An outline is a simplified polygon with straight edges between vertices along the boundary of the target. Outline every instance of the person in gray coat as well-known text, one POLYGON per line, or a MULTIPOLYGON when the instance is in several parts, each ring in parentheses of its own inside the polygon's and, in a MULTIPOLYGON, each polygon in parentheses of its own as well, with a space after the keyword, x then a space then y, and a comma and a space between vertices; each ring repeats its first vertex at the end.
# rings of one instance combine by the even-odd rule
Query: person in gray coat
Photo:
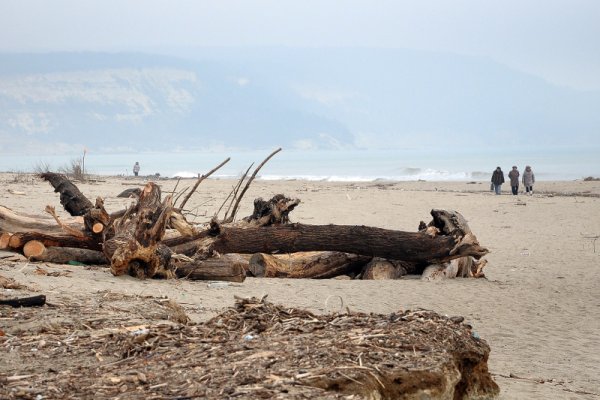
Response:
POLYGON ((510 177, 510 182, 513 196, 514 195, 518 195, 519 179, 520 174, 517 168, 517 166, 513 166, 511 171, 508 174, 509 179, 510 177))
POLYGON ((530 166, 526 166, 525 170, 523 173, 522 180, 524 187, 525 185, 526 194, 533 195, 533 185, 535 182, 535 177, 533 172, 530 166))

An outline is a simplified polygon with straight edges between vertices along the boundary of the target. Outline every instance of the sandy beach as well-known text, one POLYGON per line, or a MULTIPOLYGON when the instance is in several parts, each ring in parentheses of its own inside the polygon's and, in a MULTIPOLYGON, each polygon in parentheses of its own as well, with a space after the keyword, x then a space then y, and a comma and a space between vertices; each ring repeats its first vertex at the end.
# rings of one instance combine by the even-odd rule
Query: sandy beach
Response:
MULTIPOLYGON (((595 240, 600 234, 600 181, 536 182, 534 196, 512 196, 508 185, 503 185, 503 194, 498 196, 489 191, 489 182, 354 182, 272 181, 256 180, 245 195, 239 216, 250 214, 254 197, 270 198, 279 192, 302 202, 291 214, 292 221, 313 224, 364 225, 415 232, 421 220, 429 223, 432 208, 454 209, 463 214, 482 245, 490 250, 484 279, 458 279, 435 281, 408 279, 384 281, 338 280, 296 280, 248 278, 243 283, 211 288, 206 282, 146 280, 112 276, 107 269, 41 264, 49 271, 69 271, 66 275, 54 277, 36 274, 37 263, 0 259, 0 275, 14 279, 37 293, 46 294, 48 303, 59 304, 82 301, 91 294, 111 292, 137 296, 165 296, 181 304, 192 321, 204 321, 233 304, 234 296, 246 297, 267 295, 271 302, 323 313, 338 311, 347 307, 352 310, 385 314, 400 310, 423 308, 449 315, 462 315, 491 347, 489 362, 490 371, 501 389, 500 399, 600 399, 600 298, 600 241, 595 240)), ((60 208, 59 198, 49 184, 29 175, 4 173, 0 177, 0 204, 22 213, 42 215, 46 203, 60 208)), ((231 191, 234 181, 208 179, 202 183, 188 204, 193 213, 187 218, 196 224, 208 221, 231 191)), ((108 211, 120 210, 133 200, 115 197, 124 189, 144 184, 145 178, 99 177, 93 181, 77 185, 88 198, 103 197, 108 211)), ((11 363, 11 357, 0 357, 0 374, 19 374, 20 366, 11 363)), ((177 180, 159 180, 164 193, 172 191, 177 180)), ((28 292, 0 289, 1 297, 28 292)), ((193 179, 179 182, 180 187, 193 185, 193 179)), ((61 209, 58 215, 67 216, 61 209)))

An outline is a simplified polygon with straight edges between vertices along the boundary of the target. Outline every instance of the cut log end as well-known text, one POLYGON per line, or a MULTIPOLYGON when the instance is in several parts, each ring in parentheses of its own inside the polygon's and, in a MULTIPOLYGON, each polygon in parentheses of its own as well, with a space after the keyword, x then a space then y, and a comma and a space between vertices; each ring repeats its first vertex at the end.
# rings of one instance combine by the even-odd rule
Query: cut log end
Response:
POLYGON ((104 230, 104 226, 102 223, 98 222, 94 224, 93 223, 92 230, 95 234, 99 234, 100 233, 104 230))
POLYGON ((9 244, 12 234, 5 232, 0 235, 0 250, 4 250, 9 248, 9 244))
POLYGON ((20 234, 14 234, 10 236, 8 248, 16 250, 21 249, 24 244, 23 242, 20 234))
POLYGON ((37 240, 31 240, 26 243, 23 248, 23 254, 28 258, 34 257, 38 257, 42 255, 46 249, 45 245, 41 242, 37 240))

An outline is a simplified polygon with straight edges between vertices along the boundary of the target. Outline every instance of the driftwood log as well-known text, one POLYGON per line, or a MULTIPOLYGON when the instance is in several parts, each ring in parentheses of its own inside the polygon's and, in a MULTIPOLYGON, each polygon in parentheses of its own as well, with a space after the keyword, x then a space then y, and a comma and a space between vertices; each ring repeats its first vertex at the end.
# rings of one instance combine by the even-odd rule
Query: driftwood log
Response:
POLYGON ((9 236, 8 249, 17 250, 21 250, 26 243, 30 241, 35 240, 42 242, 46 247, 65 247, 82 248, 96 250, 100 250, 103 245, 93 238, 88 236, 79 237, 77 236, 73 236, 63 233, 52 235, 40 232, 32 231, 26 232, 17 232, 9 236))
MULTIPOLYGON (((481 247, 472 233, 464 234, 461 229, 453 229, 451 233, 432 237, 422 232, 405 232, 365 226, 327 225, 308 225, 296 223, 283 225, 237 227, 233 226, 213 226, 211 231, 214 236, 203 237, 193 242, 188 242, 188 246, 193 243, 195 252, 206 253, 212 251, 223 253, 271 253, 275 252, 290 253, 306 251, 336 251, 417 263, 440 263, 466 256, 471 256, 478 259, 489 252, 486 248, 481 247)), ((461 215, 454 211, 433 210, 432 214, 461 215)))
POLYGON ((23 248, 23 253, 30 261, 42 261, 60 264, 66 264, 70 262, 77 262, 85 264, 98 265, 108 264, 108 260, 102 252, 83 248, 59 247, 46 247, 41 241, 33 240, 26 243, 23 248))
POLYGON ((36 296, 20 298, 6 299, 0 299, 0 305, 8 305, 14 307, 32 307, 43 306, 46 302, 46 295, 36 295, 36 296))
MULTIPOLYGON (((217 279, 239 281, 247 274, 270 277, 324 278, 347 274, 353 277, 359 275, 366 279, 395 279, 409 273, 420 273, 428 267, 432 277, 441 274, 459 276, 483 276, 482 269, 486 262, 477 261, 489 251, 481 246, 462 215, 454 210, 431 210, 432 220, 428 225, 421 221, 418 232, 406 232, 366 226, 291 224, 289 214, 301 201, 278 194, 269 200, 255 199, 253 214, 237 222, 232 221, 241 198, 236 199, 233 213, 223 222, 214 217, 209 228, 200 230, 187 222, 170 195, 162 199, 160 187, 151 181, 141 189, 136 203, 127 209, 108 214, 100 197, 93 205, 64 175, 47 173, 42 175, 60 194, 61 202, 68 212, 84 219, 61 221, 50 205, 45 209, 55 220, 53 226, 48 218, 33 218, 15 213, 5 207, 0 208, 0 246, 21 252, 28 241, 38 250, 26 255, 32 259, 79 261, 85 263, 109 262, 113 275, 128 274, 140 278, 167 277, 187 277, 191 279, 217 279), (221 255, 246 254, 249 262, 221 255), (77 254, 73 249, 92 250, 77 254), (103 258, 97 255, 102 250, 103 258)), ((185 199, 189 199, 203 175, 185 199)))
POLYGON ((249 269, 252 275, 256 277, 304 278, 331 278, 340 275, 357 275, 361 269, 371 258, 367 256, 362 256, 348 253, 325 251, 326 252, 317 251, 315 252, 303 252, 279 255, 273 255, 262 253, 255 253, 251 258, 249 264, 249 269))
POLYGON ((222 257, 205 260, 201 260, 190 262, 179 263, 175 269, 176 277, 194 280, 210 280, 219 281, 242 282, 246 279, 246 269, 243 261, 234 256, 225 255, 222 257))

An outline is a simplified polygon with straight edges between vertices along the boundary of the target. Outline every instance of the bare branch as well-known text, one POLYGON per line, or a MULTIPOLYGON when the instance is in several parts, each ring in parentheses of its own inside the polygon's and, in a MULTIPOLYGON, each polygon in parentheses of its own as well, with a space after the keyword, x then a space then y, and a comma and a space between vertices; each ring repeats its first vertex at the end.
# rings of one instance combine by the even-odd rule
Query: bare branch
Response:
MULTIPOLYGON (((240 179, 237 184, 233 189, 228 198, 231 197, 231 200, 228 208, 223 219, 227 221, 227 217, 233 205, 235 200, 236 200, 238 191, 253 165, 255 164, 253 163, 252 163, 245 172, 240 179)), ((214 216, 218 215, 218 211, 216 215, 214 216)))
POLYGON ((219 169, 228 162, 231 161, 229 157, 216 167, 214 168, 205 175, 200 176, 191 190, 184 199, 179 207, 180 208, 182 209, 185 205, 191 196, 195 191, 201 182, 212 174, 219 169))
POLYGON ((256 176, 262 167, 276 154, 282 150, 282 148, 278 148, 278 149, 272 152, 255 170, 252 176, 250 177, 240 195, 237 199, 231 215, 228 221, 229 222, 233 221, 237 212, 239 208, 239 204, 245 193, 256 176))

